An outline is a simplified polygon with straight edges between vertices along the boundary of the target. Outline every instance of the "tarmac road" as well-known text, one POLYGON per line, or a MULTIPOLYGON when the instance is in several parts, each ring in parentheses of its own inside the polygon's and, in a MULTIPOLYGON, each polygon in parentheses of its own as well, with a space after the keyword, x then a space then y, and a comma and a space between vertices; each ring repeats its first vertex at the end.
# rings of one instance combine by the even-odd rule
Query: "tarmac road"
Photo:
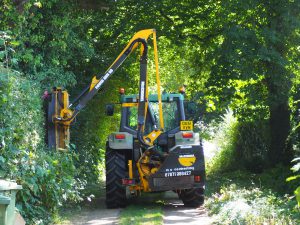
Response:
MULTIPOLYGON (((160 198, 163 197, 164 202, 163 211, 164 214, 163 219, 163 224, 168 225, 174 224, 181 225, 179 224, 190 225, 212 225, 213 223, 212 219, 208 215, 204 207, 196 208, 188 208, 184 207, 182 202, 180 201, 175 193, 170 191, 163 194, 160 198)), ((85 209, 74 215, 69 218, 69 221, 64 222, 62 225, 99 225, 118 224, 118 218, 120 213, 120 209, 106 209, 104 202, 104 198, 97 199, 97 209, 85 209)), ((152 203, 157 200, 157 194, 154 198, 148 197, 152 195, 146 195, 148 196, 140 197, 134 201, 146 205, 151 202, 152 203)))
POLYGON ((213 224, 213 220, 209 217, 207 212, 205 208, 204 207, 196 208, 188 208, 184 207, 182 201, 178 199, 177 195, 173 192, 166 192, 165 196, 166 202, 163 208, 164 214, 164 219, 163 221, 165 225, 177 224, 178 225, 182 224, 187 225, 211 225, 213 224))

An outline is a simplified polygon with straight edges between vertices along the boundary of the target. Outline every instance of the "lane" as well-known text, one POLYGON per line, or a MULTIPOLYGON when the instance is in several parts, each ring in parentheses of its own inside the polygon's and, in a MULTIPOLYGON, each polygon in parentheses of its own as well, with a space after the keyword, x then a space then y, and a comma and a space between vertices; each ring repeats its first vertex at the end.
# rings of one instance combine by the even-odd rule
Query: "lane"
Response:
POLYGON ((97 199, 97 203, 93 203, 98 206, 94 208, 86 208, 79 212, 78 213, 74 212, 74 215, 69 216, 68 221, 64 221, 61 225, 113 225, 118 224, 118 220, 120 212, 120 209, 106 209, 105 204, 105 200, 104 198, 101 198, 97 199))
POLYGON ((184 207, 182 201, 178 199, 177 194, 173 192, 166 192, 165 196, 165 203, 163 207, 164 214, 163 221, 165 225, 179 224, 190 225, 211 225, 213 224, 213 220, 209 217, 207 212, 205 208, 204 207, 196 208, 188 208, 184 207))

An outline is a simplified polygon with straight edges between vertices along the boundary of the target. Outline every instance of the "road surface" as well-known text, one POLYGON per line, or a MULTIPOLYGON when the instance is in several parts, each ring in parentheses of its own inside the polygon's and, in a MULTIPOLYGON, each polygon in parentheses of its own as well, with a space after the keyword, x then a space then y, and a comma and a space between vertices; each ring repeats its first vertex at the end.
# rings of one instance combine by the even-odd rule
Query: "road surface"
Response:
MULTIPOLYGON (((164 205, 163 206, 163 224, 168 225, 174 224, 181 225, 179 224, 190 225, 212 225, 213 223, 212 219, 208 216, 207 212, 204 207, 196 208, 198 209, 184 207, 182 203, 174 192, 166 192, 163 196, 164 205)), ((109 225, 109 224, 113 225, 118 224, 118 218, 120 213, 120 209, 106 209, 104 202, 104 198, 99 198, 96 203, 93 203, 98 206, 95 208, 87 208, 73 215, 69 216, 68 220, 61 224, 64 225, 109 225)), ((146 207, 147 203, 158 201, 158 199, 152 199, 148 196, 137 199, 140 205, 141 201, 146 207)))

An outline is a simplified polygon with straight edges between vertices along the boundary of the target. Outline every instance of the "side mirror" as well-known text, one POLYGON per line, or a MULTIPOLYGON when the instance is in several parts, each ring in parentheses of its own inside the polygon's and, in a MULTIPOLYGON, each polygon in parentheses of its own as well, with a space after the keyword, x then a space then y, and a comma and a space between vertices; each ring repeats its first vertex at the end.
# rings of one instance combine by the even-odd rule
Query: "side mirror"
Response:
POLYGON ((197 106, 195 102, 188 102, 186 106, 187 108, 186 109, 188 113, 192 115, 196 114, 197 110, 197 106))
POLYGON ((114 104, 107 104, 105 107, 105 114, 108 116, 113 116, 114 112, 114 104))

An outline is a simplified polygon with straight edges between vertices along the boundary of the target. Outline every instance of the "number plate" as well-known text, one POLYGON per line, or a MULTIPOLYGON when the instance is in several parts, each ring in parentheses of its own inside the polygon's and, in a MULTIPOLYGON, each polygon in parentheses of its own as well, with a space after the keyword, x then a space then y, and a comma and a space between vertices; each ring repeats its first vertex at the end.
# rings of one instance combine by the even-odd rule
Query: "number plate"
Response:
POLYGON ((181 121, 180 124, 180 130, 193 130, 193 121, 181 121))

